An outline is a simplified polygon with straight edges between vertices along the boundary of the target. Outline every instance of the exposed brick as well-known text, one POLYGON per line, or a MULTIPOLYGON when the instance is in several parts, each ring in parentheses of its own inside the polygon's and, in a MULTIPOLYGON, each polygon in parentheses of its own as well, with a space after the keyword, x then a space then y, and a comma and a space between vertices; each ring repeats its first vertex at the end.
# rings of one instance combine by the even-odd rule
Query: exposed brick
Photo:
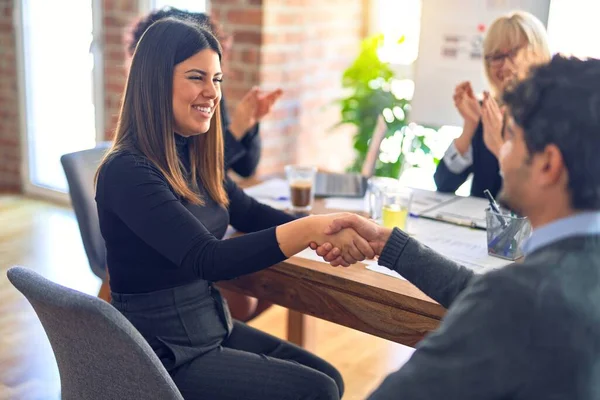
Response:
POLYGON ((234 52, 236 51, 236 47, 244 44, 251 45, 260 46, 263 41, 263 35, 259 32, 249 30, 245 29, 235 29, 232 34, 233 34, 234 46, 234 52))
POLYGON ((21 177, 20 173, 21 153, 19 122, 19 109, 17 83, 17 76, 15 62, 15 32, 12 20, 13 7, 14 1, 0 1, 0 151, 0 192, 13 192, 20 191, 21 177))
MULTIPOLYGON (((340 81, 343 70, 349 65, 359 48, 364 0, 211 0, 211 12, 224 26, 225 31, 233 35, 234 41, 232 53, 224 66, 227 73, 224 91, 230 108, 234 108, 241 98, 254 84, 269 90, 280 87, 284 90, 284 95, 261 125, 264 148, 259 173, 279 172, 286 163, 301 161, 309 163, 330 162, 329 169, 341 169, 352 154, 351 146, 336 145, 350 139, 351 130, 344 129, 331 136, 326 132, 339 118, 339 112, 331 103, 341 95, 340 81), (347 153, 333 156, 328 152, 332 147, 349 149, 347 153)), ((20 186, 20 156, 19 115, 14 43, 15 39, 12 21, 13 1, 0 0, 0 141, 0 191, 12 190, 20 186)), ((105 138, 111 138, 117 121, 124 87, 126 81, 124 40, 132 22, 139 17, 137 0, 103 0, 104 73, 105 138)))
POLYGON ((221 22, 225 24, 256 25, 260 25, 262 21, 262 10, 259 8, 246 8, 240 7, 228 12, 226 17, 226 21, 221 22))

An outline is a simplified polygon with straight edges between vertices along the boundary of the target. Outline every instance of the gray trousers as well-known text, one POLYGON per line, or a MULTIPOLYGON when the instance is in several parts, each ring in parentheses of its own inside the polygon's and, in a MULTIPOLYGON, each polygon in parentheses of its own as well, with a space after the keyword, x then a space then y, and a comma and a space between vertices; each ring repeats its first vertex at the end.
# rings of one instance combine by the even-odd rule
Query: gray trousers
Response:
POLYGON ((222 311, 226 308, 212 284, 205 281, 198 281, 188 285, 144 294, 123 294, 113 293, 113 304, 140 332, 152 347, 180 390, 185 399, 237 399, 257 400, 270 399, 292 400, 309 399, 340 399, 343 393, 343 380, 338 371, 330 364, 302 348, 236 321, 232 328, 228 327, 227 318, 222 311))

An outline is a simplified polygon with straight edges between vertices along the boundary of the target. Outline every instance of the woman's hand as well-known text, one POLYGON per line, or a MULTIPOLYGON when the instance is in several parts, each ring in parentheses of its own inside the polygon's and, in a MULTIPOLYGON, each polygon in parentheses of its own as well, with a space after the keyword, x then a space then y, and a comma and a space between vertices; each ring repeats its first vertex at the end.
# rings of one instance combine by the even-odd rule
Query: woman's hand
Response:
POLYGON ((357 262, 374 258, 375 253, 372 247, 366 239, 362 237, 353 229, 339 229, 334 232, 331 230, 331 226, 335 226, 336 221, 343 220, 350 218, 354 214, 348 213, 340 213, 336 214, 332 214, 316 216, 316 218, 320 218, 317 235, 310 245, 312 249, 320 248, 323 253, 332 251, 331 256, 339 260, 337 265, 348 266, 357 262))
POLYGON ((482 105, 482 113, 483 135, 484 142, 486 146, 495 157, 498 158, 500 150, 504 142, 502 134, 503 115, 503 111, 498 105, 496 101, 488 92, 484 92, 484 99, 482 105))
POLYGON ((478 101, 475 97, 470 82, 463 82, 456 87, 453 98, 455 106, 464 120, 463 130, 460 136, 454 142, 457 150, 460 154, 464 155, 469 149, 481 117, 481 108, 478 101))
POLYGON ((255 115, 258 108, 258 98, 259 88, 254 87, 246 93, 235 108, 229 128, 236 139, 241 140, 249 129, 256 123, 255 115))
POLYGON ((481 108, 479 103, 475 96, 470 82, 466 81, 456 86, 453 98, 454 104, 464 121, 466 125, 473 126, 477 126, 481 117, 481 108))
POLYGON ((236 139, 241 140, 250 129, 270 112, 274 104, 281 96, 283 92, 280 88, 266 94, 261 93, 256 86, 247 93, 238 104, 233 114, 229 128, 236 139))
MULTIPOLYGON (((324 232, 328 235, 333 235, 348 229, 355 231, 362 239, 366 240, 376 256, 380 255, 391 233, 391 229, 384 228, 372 221, 355 214, 344 214, 336 217, 324 232)), ((324 261, 331 263, 332 266, 348 266, 348 264, 341 256, 342 251, 331 243, 327 242, 319 246, 313 242, 310 246, 319 256, 323 257, 324 261)))
POLYGON ((286 257, 290 257, 300 252, 308 247, 314 242, 316 246, 322 245, 326 243, 330 243, 332 247, 337 247, 339 254, 339 258, 342 260, 341 265, 348 265, 353 264, 366 258, 372 258, 376 255, 369 243, 352 229, 347 229, 343 231, 333 232, 330 229, 335 220, 353 215, 349 213, 339 213, 337 214, 315 215, 302 218, 296 220, 276 227, 275 235, 281 251, 286 257))
POLYGON ((257 122, 262 120, 265 116, 269 114, 273 106, 278 99, 282 96, 283 92, 280 88, 273 91, 265 94, 259 93, 257 99, 257 106, 254 117, 257 122))

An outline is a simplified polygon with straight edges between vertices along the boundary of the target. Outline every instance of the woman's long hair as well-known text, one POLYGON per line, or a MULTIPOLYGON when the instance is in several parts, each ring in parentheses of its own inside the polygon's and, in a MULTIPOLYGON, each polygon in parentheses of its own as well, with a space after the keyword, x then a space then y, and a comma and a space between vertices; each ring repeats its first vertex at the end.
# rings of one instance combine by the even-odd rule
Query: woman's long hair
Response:
POLYGON ((224 186, 224 156, 220 109, 217 104, 208 132, 190 138, 189 153, 191 183, 187 183, 178 158, 175 141, 173 103, 173 85, 174 67, 178 64, 206 48, 215 51, 221 60, 221 48, 219 42, 209 31, 185 21, 168 18, 156 22, 144 33, 137 46, 132 60, 118 121, 113 145, 100 165, 98 172, 108 160, 120 151, 129 150, 141 152, 161 171, 174 192, 182 198, 194 204, 205 204, 198 190, 198 179, 200 179, 209 196, 220 205, 226 207, 229 201, 224 186))

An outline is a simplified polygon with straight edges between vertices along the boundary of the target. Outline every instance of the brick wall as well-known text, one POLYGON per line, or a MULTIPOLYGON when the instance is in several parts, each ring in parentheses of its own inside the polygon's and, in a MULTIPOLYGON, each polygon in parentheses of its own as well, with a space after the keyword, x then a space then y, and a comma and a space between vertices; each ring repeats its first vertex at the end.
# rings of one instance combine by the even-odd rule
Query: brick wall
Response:
POLYGON ((329 170, 340 170, 349 164, 353 156, 350 131, 346 128, 327 132, 339 119, 339 109, 331 103, 341 96, 340 84, 342 73, 357 53, 363 29, 363 0, 213 0, 211 7, 212 13, 234 37, 233 53, 226 67, 228 75, 225 91, 231 108, 252 85, 258 85, 267 90, 281 87, 285 93, 269 117, 261 125, 261 135, 263 139, 263 155, 258 173, 280 172, 283 165, 293 162, 316 164, 329 170))
POLYGON ((15 32, 13 24, 13 0, 0 0, 0 191, 7 191, 12 192, 20 190, 21 178, 20 172, 21 156, 18 105, 18 95, 15 52, 15 32))
MULTIPOLYGON (((363 0, 212 0, 211 12, 234 37, 233 50, 225 66, 227 77, 225 92, 229 101, 229 106, 233 108, 246 91, 256 84, 267 90, 281 87, 285 93, 269 117, 262 123, 263 153, 259 173, 279 172, 285 163, 296 162, 316 164, 327 169, 342 170, 353 157, 349 129, 340 129, 328 133, 329 128, 339 120, 339 110, 330 104, 341 95, 340 84, 342 72, 356 54, 363 31, 363 0)), ((12 20, 12 0, 0 0, 0 191, 19 190, 21 185, 20 167, 21 161, 14 31, 12 20)), ((125 55, 123 40, 131 23, 139 15, 138 0, 103 0, 104 80, 105 136, 111 138, 114 130, 122 93, 126 81, 125 55)))
POLYGON ((103 0, 103 5, 104 75, 105 139, 112 139, 120 108, 122 94, 125 86, 127 75, 127 69, 126 65, 127 57, 124 45, 125 38, 133 21, 140 16, 138 1, 134 0, 103 0))

